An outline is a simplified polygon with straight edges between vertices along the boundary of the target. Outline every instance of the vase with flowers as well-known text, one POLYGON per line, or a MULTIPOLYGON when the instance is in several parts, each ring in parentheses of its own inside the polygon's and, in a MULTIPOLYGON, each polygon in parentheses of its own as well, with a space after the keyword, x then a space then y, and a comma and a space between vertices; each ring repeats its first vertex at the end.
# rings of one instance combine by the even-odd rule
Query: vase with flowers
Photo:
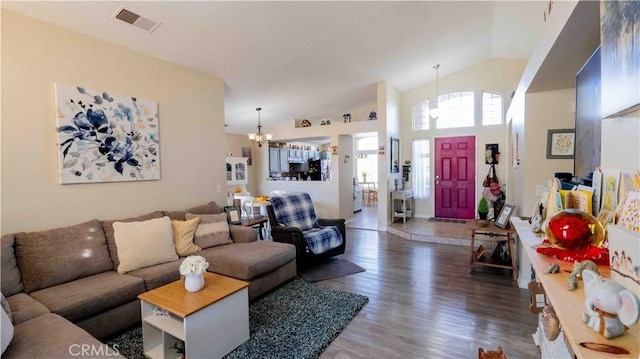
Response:
POLYGON ((195 255, 186 257, 179 268, 180 274, 185 276, 185 282, 184 280, 185 289, 189 292, 194 292, 198 291, 204 287, 204 276, 203 274, 209 266, 209 264, 204 257, 195 255))

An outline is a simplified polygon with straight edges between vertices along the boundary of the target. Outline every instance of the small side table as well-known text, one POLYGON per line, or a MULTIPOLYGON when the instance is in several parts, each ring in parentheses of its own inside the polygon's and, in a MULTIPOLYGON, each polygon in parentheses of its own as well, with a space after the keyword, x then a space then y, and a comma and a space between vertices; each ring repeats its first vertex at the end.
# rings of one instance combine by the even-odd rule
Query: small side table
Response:
POLYGON ((412 189, 404 189, 404 190, 391 191, 392 211, 392 222, 394 222, 396 218, 402 218, 405 224, 408 217, 413 218, 413 212, 415 207, 415 203, 414 194, 412 189), (399 210, 397 207, 397 202, 400 202, 399 210))
POLYGON ((138 295, 141 303, 144 354, 150 358, 176 358, 178 353, 170 348, 179 342, 184 348, 186 358, 221 358, 241 344, 249 338, 248 283, 216 274, 204 272, 205 286, 199 292, 190 293, 185 290, 183 280, 179 280, 138 295))
POLYGON ((517 283, 518 271, 516 260, 515 241, 513 237, 515 230, 509 228, 505 229, 496 226, 494 222, 490 221, 486 221, 484 227, 479 220, 471 219, 467 221, 467 227, 471 232, 470 257, 470 273, 473 269, 474 265, 495 267, 500 268, 511 269, 513 278, 517 283), (483 235, 489 237, 485 240, 499 241, 504 240, 503 237, 506 237, 507 242, 511 259, 511 265, 506 264, 495 263, 490 260, 482 260, 476 257, 475 238, 476 235, 483 235))
POLYGON ((259 236, 261 240, 264 240, 263 231, 268 220, 265 216, 260 215, 250 218, 246 218, 242 220, 242 224, 241 225, 258 229, 259 236))

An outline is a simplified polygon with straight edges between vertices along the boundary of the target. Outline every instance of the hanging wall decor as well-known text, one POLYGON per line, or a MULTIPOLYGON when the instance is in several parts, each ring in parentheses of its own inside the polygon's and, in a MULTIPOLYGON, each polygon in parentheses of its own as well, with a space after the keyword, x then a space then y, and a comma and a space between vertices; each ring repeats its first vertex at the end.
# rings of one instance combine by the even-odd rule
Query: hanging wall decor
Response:
POLYGON ((58 145, 60 180, 62 184, 152 180, 160 180, 158 103, 150 101, 72 86, 60 84, 55 84, 56 96, 58 145))
POLYGON ((602 1, 600 5, 601 43, 601 91, 602 97, 601 102, 602 108, 598 118, 620 117, 640 109, 640 91, 638 91, 640 80, 640 35, 638 29, 638 14, 640 10, 640 3, 633 1, 602 1))

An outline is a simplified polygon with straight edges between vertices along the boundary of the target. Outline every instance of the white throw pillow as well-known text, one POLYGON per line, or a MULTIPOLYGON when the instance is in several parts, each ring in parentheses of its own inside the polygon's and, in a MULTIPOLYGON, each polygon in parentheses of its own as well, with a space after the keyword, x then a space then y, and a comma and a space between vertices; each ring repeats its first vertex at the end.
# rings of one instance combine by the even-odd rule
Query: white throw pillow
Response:
POLYGON ((1 353, 4 353, 7 348, 11 342, 13 338, 14 334, 14 328, 10 318, 5 311, 5 310, 0 308, 0 341, 1 353))
POLYGON ((164 217, 138 222, 114 222, 113 227, 118 257, 120 262, 118 267, 117 272, 123 274, 138 269, 162 263, 173 261, 178 259, 173 242, 173 232, 170 217, 164 217))

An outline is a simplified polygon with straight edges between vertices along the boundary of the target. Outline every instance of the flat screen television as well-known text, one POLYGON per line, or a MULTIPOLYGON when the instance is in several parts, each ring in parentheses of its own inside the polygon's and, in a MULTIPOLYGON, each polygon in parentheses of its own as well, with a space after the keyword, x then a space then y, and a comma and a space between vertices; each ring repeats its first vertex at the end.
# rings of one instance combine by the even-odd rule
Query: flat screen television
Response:
POLYGON ((596 168, 600 166, 601 152, 601 68, 600 46, 598 47, 576 75, 576 98, 575 131, 576 138, 574 156, 574 175, 579 182, 590 177, 596 168))

